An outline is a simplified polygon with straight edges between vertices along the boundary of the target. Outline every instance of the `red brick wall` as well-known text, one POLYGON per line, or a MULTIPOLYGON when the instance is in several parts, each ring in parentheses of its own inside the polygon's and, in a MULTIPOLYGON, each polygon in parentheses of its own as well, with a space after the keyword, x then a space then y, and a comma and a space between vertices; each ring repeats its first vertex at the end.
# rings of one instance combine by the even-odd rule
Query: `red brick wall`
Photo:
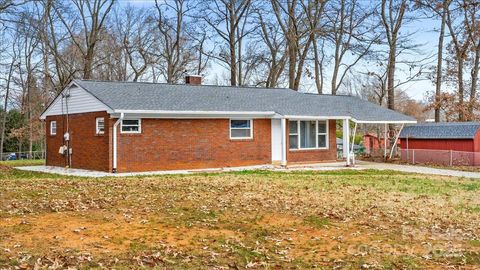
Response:
POLYGON ((118 172, 167 170, 227 167, 266 164, 271 164, 271 119, 254 119, 254 135, 252 140, 231 140, 229 134, 229 119, 142 119, 142 134, 119 134, 118 147, 118 172))
MULTIPOLYGON (((254 119, 254 135, 252 140, 231 140, 229 136, 229 119, 142 119, 142 134, 122 134, 118 130, 118 172, 127 172, 227 167, 271 164, 271 119, 254 119)), ((72 167, 110 172, 112 168, 113 150, 111 145, 113 126, 117 119, 109 119, 109 115, 105 111, 70 115, 70 121, 71 141, 73 150, 72 159, 72 167), (95 121, 97 117, 105 117, 106 129, 104 135, 95 135, 95 121)), ((336 123, 334 119, 329 121, 329 150, 307 150, 287 151, 287 162, 292 163, 301 163, 331 161, 336 160, 336 141, 335 137, 336 123)), ((57 152, 63 141, 63 116, 50 116, 46 118, 47 138, 47 165, 54 166, 66 166, 65 158, 57 152), (57 121, 57 135, 50 136, 50 123, 53 119, 57 121)))
MULTIPOLYGON (((72 168, 76 168, 105 171, 110 171, 110 165, 109 144, 111 136, 107 127, 104 135, 96 135, 96 117, 104 117, 106 125, 110 116, 105 112, 93 112, 91 113, 73 114, 69 116, 70 135, 72 152, 72 168)), ((63 135, 66 131, 66 119, 64 124, 64 117, 60 116, 48 116, 46 119, 46 127, 47 153, 46 164, 50 166, 65 166, 66 162, 65 157, 58 153, 60 146, 63 145, 63 135), (50 121, 57 121, 57 131, 56 135, 50 135, 50 121)))
MULTIPOLYGON (((329 132, 329 148, 324 150, 291 150, 287 147, 288 151, 287 152, 287 163, 303 163, 316 162, 335 161, 337 156, 336 151, 336 120, 329 120, 329 126, 328 124, 329 132)), ((287 145, 289 145, 288 139, 289 139, 288 133, 289 129, 287 127, 287 145)))
MULTIPOLYGON (((442 150, 446 150, 463 151, 470 152, 474 151, 474 140, 470 139, 418 139, 408 138, 408 149, 425 149, 442 150)), ((407 144, 406 139, 401 139, 400 144, 402 149, 407 149, 407 144)))

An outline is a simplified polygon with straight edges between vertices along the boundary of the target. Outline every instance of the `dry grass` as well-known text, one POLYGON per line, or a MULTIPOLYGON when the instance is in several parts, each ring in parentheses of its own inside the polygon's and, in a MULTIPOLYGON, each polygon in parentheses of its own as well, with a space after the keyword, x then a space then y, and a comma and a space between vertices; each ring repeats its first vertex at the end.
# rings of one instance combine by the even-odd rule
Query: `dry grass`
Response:
POLYGON ((423 176, 381 171, 357 171, 286 173, 274 173, 261 171, 221 174, 159 176, 103 179, 87 179, 23 172, 15 170, 3 170, 0 175, 0 268, 37 267, 65 268, 72 266, 83 268, 154 268, 181 269, 190 268, 213 269, 240 269, 249 268, 284 269, 288 268, 393 269, 455 268, 472 269, 480 267, 480 182, 475 180, 423 176))
POLYGON ((12 167, 25 166, 29 166, 44 165, 46 160, 42 159, 31 160, 27 159, 23 159, 21 160, 12 160, 0 161, 0 166, 8 166, 12 167))

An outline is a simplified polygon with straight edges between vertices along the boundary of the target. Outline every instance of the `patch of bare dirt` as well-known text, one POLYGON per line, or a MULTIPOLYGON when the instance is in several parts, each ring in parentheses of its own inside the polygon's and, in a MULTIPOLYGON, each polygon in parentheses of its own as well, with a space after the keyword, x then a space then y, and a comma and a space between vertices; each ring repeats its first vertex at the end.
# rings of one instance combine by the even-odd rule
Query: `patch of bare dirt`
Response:
POLYGON ((212 230, 194 227, 188 228, 167 226, 157 222, 159 217, 137 219, 133 220, 117 215, 113 216, 100 213, 89 212, 81 215, 70 213, 54 213, 44 214, 27 218, 13 218, 5 219, 0 225, 0 230, 9 231, 21 231, 23 226, 26 233, 9 233, 3 236, 2 247, 18 251, 25 250, 53 252, 63 250, 80 250, 87 251, 95 256, 109 254, 113 255, 127 252, 131 249, 141 248, 145 249, 165 244, 173 247, 191 249, 199 246, 198 239, 208 237, 221 237, 236 239, 242 238, 240 234, 231 230, 221 229, 212 230))

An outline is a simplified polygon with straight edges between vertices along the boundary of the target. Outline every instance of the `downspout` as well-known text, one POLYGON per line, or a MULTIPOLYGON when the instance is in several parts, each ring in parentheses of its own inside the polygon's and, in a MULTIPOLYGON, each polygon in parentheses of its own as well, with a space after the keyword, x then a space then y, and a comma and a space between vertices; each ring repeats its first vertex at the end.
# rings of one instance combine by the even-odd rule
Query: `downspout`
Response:
POLYGON ((113 127, 113 160, 112 173, 116 173, 117 171, 117 132, 118 126, 124 118, 124 113, 122 113, 121 112, 120 117, 115 123, 113 127))

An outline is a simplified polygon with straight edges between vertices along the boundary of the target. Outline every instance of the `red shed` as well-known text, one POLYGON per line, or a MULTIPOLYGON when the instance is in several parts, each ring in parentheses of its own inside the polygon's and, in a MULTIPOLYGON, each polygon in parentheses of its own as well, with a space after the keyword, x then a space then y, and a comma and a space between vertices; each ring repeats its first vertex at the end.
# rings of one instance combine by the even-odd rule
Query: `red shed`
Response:
POLYGON ((442 123, 424 123, 407 126, 402 131, 400 135, 400 144, 402 160, 414 163, 432 163, 446 165, 480 165, 480 122, 446 122, 442 123))

